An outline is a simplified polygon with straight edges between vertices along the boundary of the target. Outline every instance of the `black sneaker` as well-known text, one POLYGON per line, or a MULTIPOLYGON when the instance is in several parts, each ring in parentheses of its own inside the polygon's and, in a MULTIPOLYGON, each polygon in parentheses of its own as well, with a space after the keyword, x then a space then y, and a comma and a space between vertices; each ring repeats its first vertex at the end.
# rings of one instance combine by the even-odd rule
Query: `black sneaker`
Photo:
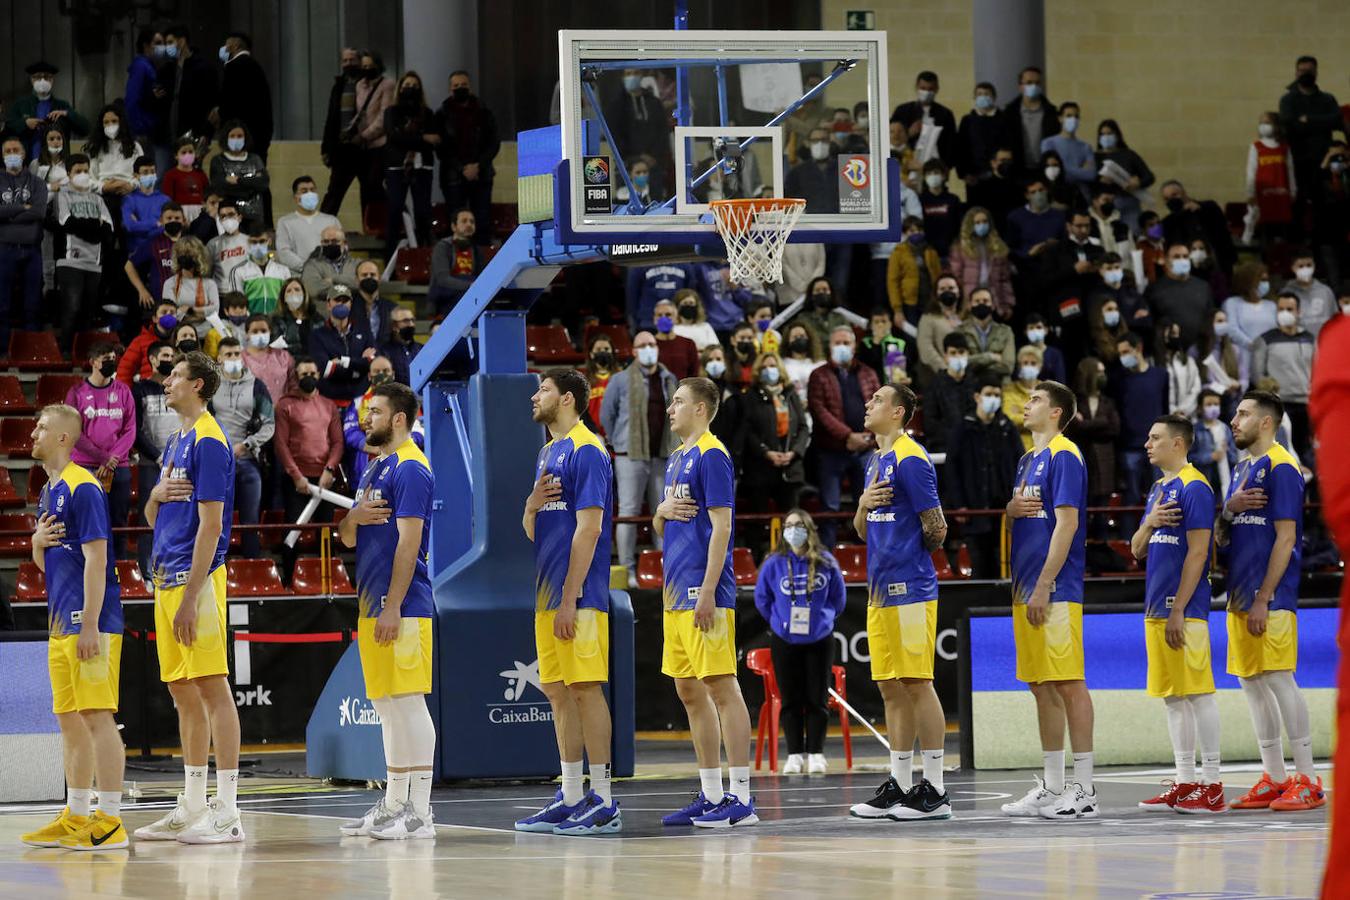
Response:
POLYGON ((901 806, 905 801, 910 792, 900 787, 894 777, 890 777, 878 788, 876 794, 871 800, 851 806, 850 816, 863 819, 878 820, 892 818, 891 811, 901 806))
POLYGON ((923 779, 920 783, 905 795, 900 804, 889 810, 888 817, 896 821, 927 819, 949 819, 952 815, 948 792, 944 790, 940 793, 927 779, 923 779))

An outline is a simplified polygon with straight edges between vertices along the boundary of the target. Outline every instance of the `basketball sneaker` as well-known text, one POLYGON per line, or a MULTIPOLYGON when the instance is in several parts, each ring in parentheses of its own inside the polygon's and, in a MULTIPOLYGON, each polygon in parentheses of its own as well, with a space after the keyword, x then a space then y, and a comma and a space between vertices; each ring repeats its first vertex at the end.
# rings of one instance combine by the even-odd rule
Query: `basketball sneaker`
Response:
POLYGON ((1062 795, 1051 792, 1046 788, 1043 780, 1038 776, 1033 776, 1036 782, 1036 786, 1028 791, 1026 795, 1018 800, 1001 805, 1001 810, 1004 815, 1011 817, 1021 817, 1034 818, 1039 817, 1042 809, 1051 806, 1059 800, 1062 795))
POLYGON ((1148 811, 1171 811, 1179 800, 1189 795, 1200 785, 1196 783, 1181 783, 1168 780, 1161 783, 1166 787, 1161 793, 1149 799, 1141 801, 1137 804, 1138 808, 1148 811))
POLYGON ((675 812, 663 816, 662 821, 663 826, 684 826, 691 825, 694 818, 701 816, 715 809, 718 804, 713 803, 706 798, 702 791, 691 795, 693 799, 687 806, 675 812))
POLYGON ((889 810, 888 817, 896 821, 904 821, 930 819, 949 819, 952 815, 948 791, 939 792, 930 781, 924 778, 921 782, 903 796, 901 802, 889 810))
POLYGON ((1270 803, 1270 809, 1276 811, 1304 811, 1318 808, 1324 805, 1326 801, 1320 776, 1315 783, 1305 775, 1298 774, 1291 779, 1287 788, 1279 797, 1270 803))
POLYGON ((802 774, 804 767, 804 760, 802 754, 789 754, 782 770, 782 775, 791 775, 802 774))
POLYGON ((128 848, 130 841, 121 818, 106 815, 100 811, 95 810, 85 827, 61 840, 59 846, 65 849, 80 851, 102 851, 128 848))
POLYGON ((238 807, 225 807, 214 797, 209 801, 207 813, 198 818, 178 834, 177 839, 180 843, 191 844, 218 844, 244 841, 245 835, 238 807))
POLYGON ((1222 782, 1217 782, 1209 784, 1200 784, 1190 785, 1191 791, 1178 799, 1174 805, 1175 812, 1186 814, 1215 814, 1227 812, 1229 808, 1225 800, 1222 782))
POLYGON ((56 818, 41 828, 21 836, 20 840, 26 845, 43 848, 59 848, 61 840, 76 833, 88 825, 90 817, 73 815, 66 806, 56 818))
POLYGON ((1042 818, 1058 821, 1067 821, 1096 818, 1098 814, 1097 796, 1095 790, 1091 793, 1087 792, 1077 783, 1066 787, 1064 793, 1052 804, 1041 808, 1039 813, 1042 818))
POLYGON ((571 836, 619 833, 622 829, 622 819, 618 803, 614 801, 606 805, 595 791, 589 791, 577 810, 571 817, 554 827, 553 834, 571 836))
POLYGON ((879 820, 890 819, 891 810, 902 805, 909 791, 900 787, 894 777, 889 777, 877 790, 873 798, 867 801, 853 805, 850 810, 851 817, 869 820, 879 820))
POLYGON ((136 829, 133 834, 137 840, 152 841, 175 841, 184 830, 209 814, 209 806, 198 810, 190 810, 185 803, 185 794, 179 793, 175 808, 166 815, 152 824, 136 829))
POLYGON ((573 815, 584 808, 586 804, 586 797, 571 806, 564 804, 562 791, 558 789, 553 800, 538 812, 515 822, 515 830, 523 832, 553 833, 555 827, 566 821, 573 815))
POLYGON ((807 771, 809 775, 822 775, 827 773, 828 769, 828 764, 826 758, 823 754, 816 753, 808 754, 807 767, 807 771))
POLYGON ((364 813, 361 818, 342 822, 339 827, 340 832, 345 836, 368 836, 373 827, 382 826, 396 818, 402 810, 402 804, 392 807, 387 804, 387 798, 381 797, 379 801, 364 813))
POLYGON ((395 818, 378 828, 372 828, 369 833, 370 837, 380 840, 434 839, 436 835, 433 816, 430 810, 423 816, 414 811, 411 804, 406 804, 395 818))
POLYGON ((1229 805, 1234 809, 1268 809, 1274 801, 1280 797, 1290 786, 1292 778, 1278 783, 1273 781, 1268 774, 1263 772, 1262 779, 1240 798, 1229 805))
POLYGON ((705 828, 726 828, 755 825, 759 820, 755 810, 753 797, 745 804, 733 794, 727 792, 721 802, 704 814, 693 818, 691 824, 696 827, 705 828))

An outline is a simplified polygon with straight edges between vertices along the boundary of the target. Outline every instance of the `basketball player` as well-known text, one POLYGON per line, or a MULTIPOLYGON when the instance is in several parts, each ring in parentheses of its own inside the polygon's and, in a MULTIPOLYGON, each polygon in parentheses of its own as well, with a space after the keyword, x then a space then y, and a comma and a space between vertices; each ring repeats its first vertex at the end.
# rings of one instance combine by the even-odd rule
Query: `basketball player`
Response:
POLYGON ((1240 679, 1257 735, 1264 772, 1259 782, 1231 806, 1236 809, 1309 810, 1325 805, 1325 796, 1314 768, 1308 707, 1293 678, 1297 659, 1297 595, 1301 558, 1304 481, 1298 461, 1274 439, 1284 413, 1283 402, 1274 393, 1252 390, 1244 395, 1231 423, 1235 446, 1248 454, 1235 468, 1226 502, 1216 529, 1217 545, 1228 550, 1228 672, 1240 679), (1292 778, 1286 773, 1280 736, 1281 719, 1292 747, 1296 773, 1292 778))
POLYGON ((173 840, 195 844, 241 842, 246 838, 236 803, 240 733, 235 697, 227 679, 225 554, 228 547, 233 502, 234 456, 227 438, 207 408, 222 379, 215 362, 197 350, 178 359, 164 383, 165 404, 180 417, 180 430, 168 438, 161 459, 161 477, 146 502, 145 519, 154 528, 152 562, 155 591, 155 628, 161 679, 168 683, 178 714, 185 769, 185 788, 172 812, 134 833, 140 840, 173 840), (205 796, 209 752, 214 740, 217 769, 217 795, 209 805, 205 796))
POLYGON ((59 403, 42 409, 32 434, 34 459, 41 463, 48 476, 38 502, 39 523, 31 541, 33 562, 46 576, 49 611, 49 667, 55 712, 62 735, 68 805, 54 821, 20 839, 31 846, 96 851, 126 848, 130 843, 120 815, 125 752, 114 718, 118 703, 123 616, 118 583, 109 549, 110 529, 107 501, 98 479, 69 459, 82 430, 79 411, 59 403), (91 813, 92 785, 97 774, 98 808, 91 813))
POLYGON ((736 591, 732 563, 734 500, 734 466, 724 445, 707 429, 719 406, 720 390, 706 377, 682 379, 667 409, 673 433, 683 441, 669 459, 665 476, 665 498, 654 513, 653 528, 664 537, 663 673, 674 678, 677 693, 686 710, 699 768, 701 790, 687 807, 663 817, 663 825, 720 828, 752 825, 759 822, 750 792, 749 758, 750 720, 736 677, 735 622, 736 591), (719 738, 726 744, 730 778, 729 790, 722 795, 719 738))
POLYGON ((363 472, 352 509, 338 527, 343 546, 356 548, 356 588, 359 602, 358 645, 367 694, 380 718, 387 768, 386 795, 359 819, 344 822, 339 829, 347 836, 368 836, 383 840, 434 839, 435 831, 430 803, 436 732, 425 698, 432 686, 432 592, 427 569, 429 524, 435 482, 427 459, 410 436, 419 408, 416 394, 404 384, 386 383, 375 388, 367 404, 364 426, 367 446, 378 455, 363 472))
POLYGON ((610 790, 611 719, 602 685, 608 682, 609 606, 609 570, 613 470, 605 444, 580 421, 589 401, 589 384, 584 376, 570 368, 546 371, 532 400, 532 418, 547 427, 550 439, 538 454, 537 479, 524 507, 523 528, 535 546, 536 566, 535 634, 541 687, 551 704, 562 770, 562 788, 544 810, 515 822, 516 830, 574 835, 621 832, 621 814, 610 790), (591 791, 583 792, 583 749, 591 767, 591 791))
POLYGON ((930 554, 944 542, 947 530, 937 493, 936 473, 926 451, 904 431, 918 404, 914 391, 903 385, 882 385, 866 405, 864 428, 876 435, 878 450, 872 457, 853 524, 867 544, 869 593, 867 625, 872 675, 884 699, 892 772, 871 800, 852 806, 851 815, 862 819, 896 821, 951 818, 951 806, 943 781, 944 713, 932 683, 937 619, 937 574, 930 554), (922 752, 923 777, 918 786, 912 786, 913 751, 916 735, 922 752))
POLYGON ((1187 459, 1195 434, 1190 420, 1176 413, 1158 418, 1151 427, 1145 447, 1150 464, 1163 471, 1146 501, 1146 515, 1130 542, 1135 559, 1147 560, 1145 587, 1145 633, 1148 664, 1147 689, 1149 695, 1164 698, 1176 766, 1176 779, 1161 794, 1138 804, 1144 810, 1207 814, 1227 811, 1220 775, 1219 716, 1212 671, 1208 619, 1211 597, 1208 575, 1215 504, 1214 492, 1203 475, 1187 459), (1201 778, 1196 778, 1195 753, 1198 735, 1202 762, 1201 778))
POLYGON ((1076 404, 1072 391, 1056 381, 1042 381, 1035 386, 1024 408, 1024 423, 1033 436, 1033 447, 1018 464, 1015 493, 1006 510, 1011 522, 1011 568, 1017 679, 1027 682, 1035 698, 1044 764, 1044 778, 1022 798, 1001 807, 1005 815, 1070 820, 1097 817, 1098 803, 1092 780, 1093 705, 1085 683, 1082 635, 1082 605, 1084 580, 1087 473, 1079 448, 1061 434, 1064 427, 1075 418, 1076 404), (1066 721, 1074 754, 1074 784, 1064 784, 1064 737, 1066 721))

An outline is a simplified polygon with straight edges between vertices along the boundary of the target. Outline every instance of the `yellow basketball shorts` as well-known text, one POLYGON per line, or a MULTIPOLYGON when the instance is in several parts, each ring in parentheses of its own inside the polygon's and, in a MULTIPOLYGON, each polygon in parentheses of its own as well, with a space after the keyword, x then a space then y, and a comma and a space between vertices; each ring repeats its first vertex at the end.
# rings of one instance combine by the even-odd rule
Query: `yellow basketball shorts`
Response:
POLYGON ((53 697, 53 713, 60 714, 92 710, 117 710, 119 706, 120 661, 123 636, 119 634, 99 633, 99 654, 86 660, 79 660, 77 650, 78 634, 53 636, 49 638, 49 668, 53 697))
POLYGON ((198 610, 195 639, 191 645, 182 645, 174 635, 173 622, 184 599, 185 586, 156 587, 155 592, 155 628, 161 680, 165 682, 228 674, 226 635, 226 570, 222 564, 209 574, 196 600, 198 610))
POLYGON ((1244 679, 1272 671, 1295 670, 1297 661, 1297 617, 1293 610, 1271 610, 1268 615, 1266 633, 1258 638, 1247 631, 1247 612, 1228 611, 1227 620, 1228 651, 1227 656, 1227 673, 1244 679))
POLYGON ((1147 658, 1147 694, 1154 697, 1177 697, 1213 693, 1215 689, 1211 661, 1211 647, 1208 623, 1205 619, 1187 618, 1185 622, 1185 646, 1178 651, 1169 647, 1166 640, 1166 618, 1149 617, 1144 620, 1147 658))
POLYGON ((374 636, 376 617, 363 617, 359 619, 357 639, 362 670, 368 698, 379 699, 407 694, 428 694, 432 689, 432 619, 425 617, 403 617, 400 621, 399 636, 389 644, 378 644, 374 636))
POLYGON ((713 626, 705 632, 696 627, 694 620, 694 610, 666 610, 663 614, 663 640, 662 673, 674 678, 705 678, 723 675, 735 675, 737 670, 735 643, 735 609, 719 607, 715 609, 713 626))
POLYGON ((1016 679, 1028 683, 1084 680, 1085 674, 1082 629, 1082 603, 1063 601, 1049 603, 1045 622, 1039 626, 1032 626, 1027 619, 1027 604, 1013 603, 1013 624, 1016 653, 1016 679))
POLYGON ((576 612, 574 639, 563 641, 554 636, 554 626, 557 610, 537 611, 535 615, 535 636, 541 683, 546 684, 562 681, 566 685, 581 683, 604 683, 608 681, 609 652, 608 613, 590 608, 579 608, 576 612))
POLYGON ((937 616, 937 599, 893 606, 868 606, 866 624, 871 662, 871 673, 874 681, 908 678, 933 680, 937 616))

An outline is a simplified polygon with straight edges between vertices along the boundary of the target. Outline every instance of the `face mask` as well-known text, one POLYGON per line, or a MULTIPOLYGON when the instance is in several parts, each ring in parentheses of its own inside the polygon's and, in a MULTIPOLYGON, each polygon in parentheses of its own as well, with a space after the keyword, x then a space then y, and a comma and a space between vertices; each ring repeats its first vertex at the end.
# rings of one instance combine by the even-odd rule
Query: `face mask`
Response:
POLYGON ((199 342, 191 339, 186 339, 181 341, 176 345, 178 350, 184 354, 190 353, 196 351, 199 347, 199 342))
POLYGON ((1230 330, 1229 324, 1226 320, 1222 322, 1215 322, 1213 325, 1214 334, 1218 337, 1224 337, 1228 335, 1230 330))
POLYGON ((367 294, 375 294, 379 287, 379 279, 372 277, 360 279, 359 286, 362 291, 367 294))
POLYGON ((228 62, 230 58, 230 54, 228 50, 225 46, 221 46, 218 51, 218 57, 222 63, 228 62))
POLYGON ((917 90, 916 95, 919 103, 927 105, 932 102, 935 96, 935 91, 929 90, 917 90))
POLYGON ((832 292, 828 291, 817 291, 811 295, 813 304, 817 307, 822 309, 831 307, 833 305, 832 292))
POLYGON ((116 140, 120 130, 119 124, 113 124, 104 126, 103 131, 108 140, 116 140))
POLYGON ((1127 353, 1120 356, 1120 361, 1122 366, 1127 369, 1135 369, 1138 364, 1138 358, 1136 354, 1132 353, 1127 353))
POLYGON ((831 358, 836 365, 843 366, 849 365, 853 359, 854 350, 850 345, 838 344, 831 347, 831 358))
POLYGON ((1329 165, 1329 168, 1332 173, 1339 175, 1345 170, 1345 162, 1338 160, 1332 160, 1329 165))
POLYGON ((978 222, 973 224, 973 234, 978 237, 986 237, 990 230, 990 224, 987 222, 978 222))
POLYGON ((764 333, 769 330, 771 321, 770 319, 758 319, 753 322, 760 333, 764 333))
POLYGON ((1068 116, 1062 120, 1062 127, 1065 132, 1069 134, 1075 133, 1078 126, 1079 119, 1075 116, 1068 116))
POLYGON ((193 256, 185 254, 177 256, 177 261, 180 272, 190 274, 196 269, 196 262, 193 256))
POLYGON ((312 212, 316 210, 320 203, 319 195, 314 191, 306 191, 300 195, 299 202, 299 206, 304 210, 308 212, 312 212))
POLYGON ((1155 241, 1162 240, 1164 232, 1161 223, 1156 223, 1147 227, 1145 234, 1148 238, 1155 241))
POLYGON ((263 243, 259 244, 249 244, 249 254, 251 258, 260 263, 267 259, 269 252, 268 244, 263 243))
POLYGON ((829 157, 830 151, 830 143, 823 141, 818 141, 811 144, 810 149, 813 160, 818 161, 824 161, 829 157))
POLYGON ((709 378, 716 379, 722 377, 725 372, 726 367, 724 362, 720 360, 711 360, 705 365, 705 370, 709 378))
POLYGON ((613 359, 612 354, 606 351, 598 351, 592 357, 593 363, 598 367, 604 369, 608 369, 612 363, 613 359))
POLYGON ((954 307, 959 299, 959 295, 953 291, 943 291, 938 294, 938 299, 941 305, 948 307, 954 307))
POLYGON ((241 360, 235 360, 227 360, 222 363, 222 369, 225 375, 232 377, 237 377, 241 375, 243 370, 243 364, 241 360))
POLYGON ((1108 133, 1099 136, 1099 145, 1102 150, 1109 150, 1113 149, 1117 146, 1118 140, 1117 135, 1108 133))
POLYGON ((1028 329, 1026 335, 1028 342, 1034 344, 1041 344, 1045 339, 1048 333, 1043 329, 1028 329))
POLYGON ((1179 197, 1174 197, 1167 200, 1166 205, 1169 211, 1173 213, 1181 212, 1184 208, 1185 204, 1183 199, 1179 197))
POLYGON ((1115 211, 1115 207, 1113 201, 1105 201, 1100 206, 1100 214, 1103 219, 1108 219, 1115 211))
POLYGON ((965 356, 957 356, 947 358, 948 369, 954 374, 961 374, 967 370, 969 359, 965 356))
POLYGON ((641 77, 636 75, 628 75, 623 77, 623 83, 625 90, 632 92, 638 90, 641 85, 641 77))
POLYGON ((1168 350, 1175 351, 1180 351, 1184 346, 1181 337, 1176 335, 1168 335, 1165 340, 1165 345, 1168 350))
POLYGON ((1119 311, 1113 310, 1103 311, 1103 323, 1109 328, 1114 328, 1118 326, 1120 321, 1121 315, 1119 311))
POLYGON ((416 331, 416 326, 411 324, 400 327, 396 330, 400 340, 406 343, 412 343, 415 337, 416 331))
POLYGON ((466 87, 458 87, 451 92, 452 98, 458 102, 467 101, 470 97, 470 90, 466 87))
POLYGON ((357 64, 351 64, 340 67, 344 76, 352 80, 360 78, 362 72, 361 67, 357 64))
POLYGON ((918 246, 924 244, 926 235, 922 232, 913 232, 906 236, 906 240, 912 245, 918 246))
POLYGON ((380 74, 379 70, 373 67, 369 68, 364 68, 360 69, 361 77, 367 80, 374 80, 378 78, 380 74))
POLYGON ((243 151, 245 143, 244 138, 240 137, 232 137, 227 139, 227 149, 231 152, 238 153, 243 151))
POLYGON ((393 374, 388 372, 379 372, 371 375, 370 382, 373 387, 377 387, 383 384, 393 381, 393 374))
POLYGON ((48 155, 54 159, 59 158, 64 150, 64 147, 61 143, 56 145, 49 145, 47 148, 48 155))
POLYGON ((175 42, 170 44, 166 44, 164 50, 165 56, 171 59, 176 59, 179 55, 179 47, 175 42))
POLYGON ((412 88, 406 88, 399 91, 398 99, 401 104, 407 106, 417 106, 420 99, 420 91, 412 88))
POLYGON ((177 317, 172 314, 164 314, 158 321, 159 328, 164 332, 170 332, 175 329, 178 323, 177 317))
POLYGON ((1124 272, 1123 269, 1111 269, 1103 271, 1102 276, 1105 283, 1109 286, 1114 288, 1118 287, 1122 284, 1124 272))
POLYGON ((307 375, 298 379, 298 385, 303 393, 311 393, 316 389, 318 382, 317 376, 307 375))
POLYGON ((1190 258, 1193 266, 1199 267, 1204 265, 1208 258, 1208 253, 1204 250, 1197 249, 1191 251, 1190 258))
POLYGON ((1189 275, 1192 267, 1190 258, 1179 258, 1170 261, 1170 270, 1173 275, 1179 278, 1189 275))
POLYGON ((799 526, 793 526, 784 528, 783 533, 784 540, 794 549, 799 549, 805 545, 807 540, 807 528, 799 526))
POLYGON ((191 168, 195 162, 195 153, 184 153, 177 158, 180 165, 187 168, 191 168))
POLYGON ((1019 375, 1022 380, 1029 382, 1034 380, 1039 376, 1040 372, 1039 366, 1031 365, 1022 365, 1019 370, 1019 375))
POLYGON ((100 374, 106 378, 112 377, 116 372, 118 364, 116 360, 105 360, 100 364, 99 369, 100 374))
POLYGON ((1298 75, 1297 82, 1301 87, 1308 88, 1315 86, 1317 76, 1315 72, 1307 71, 1298 75))
POLYGON ((1048 205, 1047 193, 1044 191, 1036 191, 1031 194, 1029 202, 1032 210, 1037 211, 1042 211, 1046 209, 1048 205))
POLYGON ((219 222, 222 230, 225 234, 230 235, 237 233, 240 223, 237 217, 232 216, 221 218, 219 222))
POLYGON ((935 192, 941 189, 945 181, 944 177, 940 174, 936 173, 931 173, 925 177, 925 182, 929 189, 935 192))
POLYGON ((1044 170, 1044 174, 1049 180, 1053 181, 1057 180, 1061 173, 1061 168, 1058 166, 1047 166, 1044 170))
POLYGON ((647 345, 636 350, 636 356, 638 361, 641 366, 649 368, 655 366, 658 361, 658 350, 655 346, 647 345))
POLYGON ((666 315, 656 317, 656 325, 658 333, 666 334, 672 332, 674 323, 672 317, 666 315))
POLYGON ((164 224, 163 229, 165 234, 172 238, 176 238, 180 236, 183 230, 183 223, 175 221, 171 221, 164 224))
POLYGON ((994 166, 994 170, 1001 176, 1006 177, 1012 173, 1012 163, 1009 161, 1003 161, 994 166))
POLYGON ((1103 373, 1099 373, 1094 379, 1094 383, 1098 391, 1105 390, 1108 384, 1107 376, 1103 373))
POLYGON ((1297 281, 1304 283, 1308 283, 1312 281, 1314 273, 1314 267, 1310 266, 1299 266, 1294 271, 1297 281))
POLYGON ((44 98, 50 94, 54 83, 49 79, 38 79, 33 82, 33 87, 35 92, 39 97, 44 98))
POLYGON ((1268 280, 1263 280, 1258 283, 1257 290, 1258 296, 1262 298, 1266 297, 1270 288, 1270 284, 1268 280))
POLYGON ((778 383, 780 376, 780 370, 775 366, 766 366, 761 371, 761 376, 766 384, 773 385, 778 383))
POLYGON ((166 377, 171 374, 174 364, 171 360, 162 360, 156 365, 156 370, 162 377, 166 377))
POLYGON ((1203 416, 1206 420, 1211 421, 1217 420, 1220 414, 1221 410, 1218 405, 1206 405, 1203 409, 1203 416))
POLYGON ((343 255, 343 249, 341 244, 326 244, 322 246, 322 255, 327 259, 331 261, 336 261, 343 255))
POLYGON ((982 412, 988 416, 992 416, 1000 410, 1001 406, 1001 397, 985 395, 981 397, 980 403, 982 412))
POLYGON ((258 349, 263 349, 271 343, 270 332, 260 332, 248 335, 248 340, 251 346, 258 349))
POLYGON ((71 177, 71 182, 72 186, 81 191, 88 190, 92 184, 92 176, 87 172, 80 172, 71 177))
POLYGON ((1022 93, 1025 98, 1030 99, 1035 99, 1040 96, 1040 84, 1026 84, 1022 86, 1022 93))
POLYGON ((1274 134, 1274 127, 1272 123, 1263 122, 1258 124, 1258 133, 1261 138, 1271 138, 1274 134))
POLYGON ((330 314, 332 318, 339 321, 348 319, 351 314, 351 307, 347 302, 335 304, 332 308, 330 314))
POLYGON ((865 130, 868 128, 870 121, 870 116, 863 114, 857 117, 855 121, 859 128, 865 130))
POLYGON ((982 303, 971 306, 971 313, 976 319, 985 320, 989 318, 992 314, 993 310, 991 305, 982 303))
POLYGON ((1283 328, 1292 327, 1296 325, 1298 320, 1297 314, 1291 311, 1285 310, 1281 310, 1277 312, 1277 324, 1283 328))
POLYGON ((284 301, 288 308, 292 310, 298 310, 304 303, 304 295, 299 292, 292 292, 285 295, 284 301))
POLYGON ((974 103, 977 110, 987 110, 993 107, 995 99, 987 94, 980 94, 975 96, 974 103))
POLYGON ((692 322, 697 318, 697 307, 693 304, 682 304, 678 309, 679 315, 682 320, 692 322))
POLYGON ((789 344, 789 349, 792 353, 802 355, 810 354, 810 342, 808 338, 803 337, 799 337, 792 340, 789 344))
POLYGON ((632 176, 634 187, 640 192, 645 190, 649 184, 650 176, 646 174, 638 174, 632 176))
POLYGON ((242 314, 227 315, 228 320, 233 324, 241 326, 248 320, 248 313, 244 313, 242 314))
POLYGON ((1344 315, 1350 316, 1350 304, 1342 304, 1340 307, 1341 314, 1344 315))
POLYGON ((753 356, 755 350, 755 346, 753 342, 748 340, 743 340, 736 343, 735 348, 738 354, 743 358, 749 358, 753 356))

